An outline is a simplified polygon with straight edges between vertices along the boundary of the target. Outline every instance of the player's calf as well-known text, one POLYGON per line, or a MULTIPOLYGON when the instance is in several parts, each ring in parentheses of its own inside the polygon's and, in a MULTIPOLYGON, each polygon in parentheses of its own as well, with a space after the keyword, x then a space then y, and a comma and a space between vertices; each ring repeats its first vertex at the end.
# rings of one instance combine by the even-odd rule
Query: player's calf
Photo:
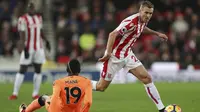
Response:
POLYGON ((16 75, 14 86, 14 89, 12 94, 9 98, 9 100, 16 100, 20 89, 21 85, 23 82, 24 78, 24 74, 27 70, 28 66, 26 65, 20 65, 20 67, 19 71, 16 75))
POLYGON ((106 80, 101 78, 96 84, 96 89, 94 90, 104 92, 107 88, 111 82, 112 81, 106 81, 106 80))
POLYGON ((142 66, 139 66, 134 69, 131 69, 130 72, 136 76, 139 80, 145 84, 145 89, 150 99, 152 99, 152 100, 155 104, 160 112, 162 112, 162 111, 164 107, 164 106, 161 99, 158 91, 156 87, 152 81, 152 79, 150 75, 148 73, 146 69, 142 66))
POLYGON ((34 82, 33 80, 34 87, 33 91, 32 96, 34 99, 38 97, 39 95, 38 96, 40 88, 40 87, 42 80, 41 68, 41 64, 36 64, 34 63, 35 72, 34 75, 34 82))
POLYGON ((105 86, 104 86, 97 84, 96 87, 97 85, 96 90, 97 91, 105 92, 103 91, 105 91, 107 87, 105 86))

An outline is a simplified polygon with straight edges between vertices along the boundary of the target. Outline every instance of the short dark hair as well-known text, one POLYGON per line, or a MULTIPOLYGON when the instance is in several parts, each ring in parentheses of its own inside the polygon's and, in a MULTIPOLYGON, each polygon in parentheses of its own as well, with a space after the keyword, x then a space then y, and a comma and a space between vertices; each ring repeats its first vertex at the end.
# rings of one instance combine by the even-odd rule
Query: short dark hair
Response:
POLYGON ((150 1, 146 0, 141 2, 141 6, 142 6, 145 7, 143 6, 150 8, 154 8, 153 2, 152 4, 150 1))
POLYGON ((76 59, 72 59, 72 61, 71 59, 67 65, 67 72, 71 74, 72 75, 76 75, 80 73, 81 69, 81 67, 79 66, 81 66, 79 61, 76 59))

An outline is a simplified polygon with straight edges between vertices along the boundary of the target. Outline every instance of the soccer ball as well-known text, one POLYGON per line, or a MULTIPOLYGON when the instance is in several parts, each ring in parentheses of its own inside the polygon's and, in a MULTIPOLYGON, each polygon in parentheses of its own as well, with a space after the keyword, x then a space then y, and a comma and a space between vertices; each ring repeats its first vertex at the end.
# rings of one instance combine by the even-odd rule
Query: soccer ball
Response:
POLYGON ((170 105, 169 105, 166 107, 164 112, 182 112, 180 107, 178 105, 174 104, 170 105))

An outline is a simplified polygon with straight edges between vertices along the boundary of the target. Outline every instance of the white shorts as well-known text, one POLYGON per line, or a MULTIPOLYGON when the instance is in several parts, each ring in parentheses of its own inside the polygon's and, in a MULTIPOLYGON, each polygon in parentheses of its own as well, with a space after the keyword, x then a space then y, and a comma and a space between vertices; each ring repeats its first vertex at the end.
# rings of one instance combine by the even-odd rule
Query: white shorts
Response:
POLYGON ((36 51, 29 52, 29 58, 25 59, 24 52, 24 50, 21 54, 20 61, 20 65, 28 65, 34 63, 39 64, 43 64, 46 60, 45 56, 44 49, 40 49, 36 51))
POLYGON ((142 65, 142 64, 133 53, 130 53, 127 57, 123 59, 119 59, 114 56, 111 56, 109 60, 105 61, 103 64, 103 69, 101 73, 101 78, 102 78, 107 81, 111 81, 114 78, 115 74, 123 68, 127 70, 128 72, 131 69, 133 69, 141 65, 142 65))

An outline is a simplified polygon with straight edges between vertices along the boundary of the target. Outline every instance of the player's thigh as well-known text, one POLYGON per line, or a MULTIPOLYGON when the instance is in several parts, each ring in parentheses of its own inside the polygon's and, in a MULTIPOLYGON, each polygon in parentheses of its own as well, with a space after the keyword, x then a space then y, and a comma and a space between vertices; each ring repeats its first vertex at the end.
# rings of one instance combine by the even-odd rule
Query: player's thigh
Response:
POLYGON ((42 64, 46 61, 44 49, 40 49, 36 51, 35 52, 33 59, 33 62, 37 64, 42 64))
POLYGON ((129 72, 129 70, 137 68, 137 67, 142 65, 142 64, 138 58, 137 60, 137 57, 132 53, 126 58, 125 63, 125 67, 129 72))
POLYGON ((140 79, 149 75, 147 71, 144 67, 142 63, 138 60, 136 56, 132 53, 132 55, 130 55, 127 59, 126 67, 128 70, 130 72, 134 75, 139 79, 140 79))
POLYGON ((143 79, 150 78, 150 76, 147 71, 144 67, 145 66, 141 65, 137 67, 129 70, 130 74, 131 73, 135 76, 140 80, 142 81, 143 79))
POLYGON ((117 61, 119 60, 114 57, 111 57, 111 58, 103 63, 103 70, 101 72, 101 77, 98 83, 98 86, 105 88, 107 88, 111 82, 117 72, 122 69, 125 64, 124 61, 117 61))
POLYGON ((119 60, 115 58, 117 57, 111 57, 111 58, 103 63, 103 68, 101 72, 101 80, 99 80, 105 82, 106 81, 110 81, 108 82, 112 81, 112 80, 117 72, 121 70, 124 66, 125 65, 124 61, 117 61, 119 60))
POLYGON ((33 53, 30 53, 29 51, 29 57, 27 58, 25 58, 24 51, 22 51, 20 58, 20 65, 28 65, 32 64, 33 57, 33 53))

